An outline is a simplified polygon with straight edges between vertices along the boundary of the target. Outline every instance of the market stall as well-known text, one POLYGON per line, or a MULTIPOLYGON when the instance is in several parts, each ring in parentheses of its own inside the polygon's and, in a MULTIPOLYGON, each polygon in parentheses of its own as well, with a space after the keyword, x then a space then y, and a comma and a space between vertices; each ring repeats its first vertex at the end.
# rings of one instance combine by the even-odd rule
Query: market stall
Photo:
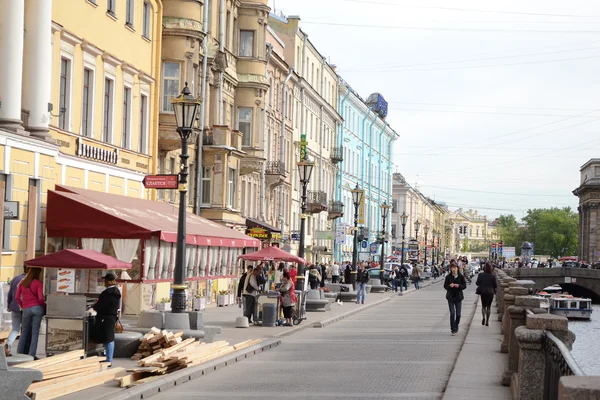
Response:
POLYGON ((30 267, 44 268, 44 276, 46 299, 46 318, 47 329, 45 351, 47 356, 75 350, 85 349, 86 354, 94 354, 102 349, 95 343, 89 340, 89 335, 93 318, 87 310, 94 305, 99 295, 104 289, 102 277, 109 271, 127 270, 132 268, 131 264, 93 250, 77 249, 67 249, 26 261, 24 265, 30 267))

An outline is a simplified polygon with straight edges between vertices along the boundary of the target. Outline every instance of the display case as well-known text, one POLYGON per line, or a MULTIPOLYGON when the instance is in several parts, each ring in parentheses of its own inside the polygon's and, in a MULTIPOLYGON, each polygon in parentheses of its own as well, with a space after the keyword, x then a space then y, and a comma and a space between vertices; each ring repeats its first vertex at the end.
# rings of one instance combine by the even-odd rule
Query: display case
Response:
POLYGON ((91 356, 99 354, 104 350, 102 345, 96 343, 90 339, 90 330, 94 317, 89 316, 81 317, 66 317, 46 316, 47 329, 45 351, 47 356, 49 356, 76 350, 85 350, 85 356, 91 356))

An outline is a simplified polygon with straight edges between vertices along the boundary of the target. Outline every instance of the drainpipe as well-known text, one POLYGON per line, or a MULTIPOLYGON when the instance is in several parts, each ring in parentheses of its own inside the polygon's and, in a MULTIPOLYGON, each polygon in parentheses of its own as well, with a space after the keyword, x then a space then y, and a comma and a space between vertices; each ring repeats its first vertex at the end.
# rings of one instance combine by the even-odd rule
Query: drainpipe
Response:
MULTIPOLYGON (((203 137, 205 122, 206 99, 207 79, 208 43, 208 34, 206 33, 202 43, 203 47, 202 73, 201 88, 201 103, 202 101, 200 112, 200 135, 197 135, 196 158, 197 162, 196 175, 196 194, 194 208, 196 216, 201 214, 202 185, 203 169, 202 163, 203 155, 202 147, 203 145, 203 137)), ((203 7, 204 14, 203 17, 203 28, 205 31, 208 24, 208 8, 205 3, 203 7)))
POLYGON ((388 179, 389 190, 388 197, 388 204, 391 204, 393 196, 393 183, 391 183, 392 176, 391 165, 392 146, 393 142, 395 142, 397 134, 396 130, 392 130, 393 134, 390 138, 388 148, 388 169, 390 172, 390 176, 388 179))
MULTIPOLYGON (((263 162, 261 170, 261 186, 260 199, 261 203, 260 210, 260 217, 262 221, 266 221, 265 214, 265 174, 266 162, 263 162)), ((266 154, 267 150, 266 144, 267 132, 267 119, 266 115, 267 99, 266 91, 265 91, 262 116, 263 120, 263 154, 266 154)), ((265 77, 269 76, 268 75, 268 66, 272 54, 273 46, 269 43, 267 43, 267 50, 265 68, 265 77)))
MULTIPOLYGON (((383 141, 383 134, 388 125, 388 122, 385 122, 384 125, 379 134, 378 137, 381 138, 379 142, 380 143, 379 148, 379 175, 377 191, 378 191, 378 198, 381 206, 382 194, 382 177, 383 173, 382 166, 382 153, 383 149, 382 145, 383 141)), ((378 207, 378 214, 379 218, 375 221, 379 221, 381 218, 381 209, 382 208, 378 207)), ((387 223, 390 218, 386 218, 386 225, 387 223)))
MULTIPOLYGON (((282 121, 281 125, 280 146, 280 162, 285 164, 285 132, 286 124, 285 120, 287 112, 287 84, 294 72, 294 68, 290 68, 289 73, 285 79, 283 85, 282 121)), ((283 205, 283 191, 280 187, 279 200, 279 214, 281 234, 283 236, 284 228, 283 205)))
MULTIPOLYGON (((369 127, 369 154, 368 158, 369 164, 369 173, 372 174, 371 164, 370 164, 372 156, 372 129, 374 125, 378 118, 377 114, 374 112, 374 119, 371 123, 369 127)), ((372 234, 371 223, 372 222, 371 215, 371 204, 369 204, 367 212, 367 227, 369 230, 369 240, 372 234)), ((369 197, 367 198, 372 198, 372 186, 371 184, 372 180, 372 176, 370 176, 366 179, 368 179, 369 185, 368 183, 369 189, 369 197)), ((364 184, 365 175, 363 172, 362 180, 363 178, 363 188, 364 184)))
MULTIPOLYGON (((219 43, 220 53, 224 54, 225 22, 225 0, 221 0, 220 11, 219 10, 220 16, 219 43)), ((224 71, 221 70, 219 80, 219 87, 218 121, 219 125, 223 125, 223 89, 224 75, 224 71)))
MULTIPOLYGON (((336 141, 338 145, 341 149, 343 145, 344 125, 346 121, 345 117, 344 106, 347 99, 350 94, 350 88, 347 88, 347 92, 338 104, 339 104, 339 113, 342 117, 342 121, 339 125, 339 133, 338 137, 336 141)), ((336 201, 342 201, 342 196, 343 170, 338 164, 337 170, 337 174, 336 197, 336 201)), ((341 246, 336 244, 334 240, 334 252, 336 261, 341 261, 342 257, 341 250, 341 246)), ((338 221, 336 224, 336 228, 339 223, 338 221)))

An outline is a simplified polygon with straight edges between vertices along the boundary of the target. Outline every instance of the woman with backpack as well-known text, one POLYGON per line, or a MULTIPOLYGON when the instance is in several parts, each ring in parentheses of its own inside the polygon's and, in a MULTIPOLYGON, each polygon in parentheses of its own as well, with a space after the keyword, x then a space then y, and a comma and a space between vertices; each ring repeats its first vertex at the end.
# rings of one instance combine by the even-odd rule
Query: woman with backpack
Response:
POLYGON ((419 283, 421 276, 421 272, 418 266, 416 264, 413 266, 412 273, 412 281, 416 290, 420 289, 419 283))
POLYGON ((321 275, 320 273, 314 264, 310 266, 309 275, 309 282, 311 289, 318 289, 319 285, 321 281, 321 275))

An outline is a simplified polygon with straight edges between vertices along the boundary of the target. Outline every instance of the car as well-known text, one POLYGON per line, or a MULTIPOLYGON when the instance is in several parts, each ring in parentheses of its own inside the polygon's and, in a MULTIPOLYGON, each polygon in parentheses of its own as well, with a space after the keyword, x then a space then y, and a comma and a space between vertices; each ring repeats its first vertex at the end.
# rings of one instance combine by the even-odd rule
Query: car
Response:
MULTIPOLYGON (((369 268, 368 271, 369 279, 379 279, 380 277, 380 269, 379 267, 369 268)), ((384 283, 391 281, 390 275, 391 269, 386 269, 386 267, 384 264, 384 283)))
MULTIPOLYGON (((394 267, 398 266, 396 267, 400 268, 402 264, 401 263, 397 263, 393 262, 395 263, 386 263, 384 264, 384 268, 385 270, 389 270, 391 271, 394 267)), ((409 277, 412 273, 412 267, 410 264, 406 263, 403 263, 404 267, 407 271, 409 275, 409 277)))

